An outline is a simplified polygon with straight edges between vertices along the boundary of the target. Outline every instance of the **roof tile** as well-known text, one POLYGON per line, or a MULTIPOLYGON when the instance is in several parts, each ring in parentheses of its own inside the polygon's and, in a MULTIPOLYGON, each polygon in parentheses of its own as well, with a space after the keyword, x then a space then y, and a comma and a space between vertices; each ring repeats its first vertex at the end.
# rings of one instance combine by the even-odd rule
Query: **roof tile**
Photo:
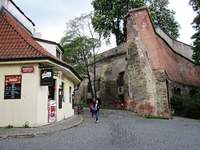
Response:
POLYGON ((51 54, 46 50, 39 44, 38 44, 32 36, 13 16, 9 14, 6 9, 4 9, 4 8, 0 10, 0 61, 14 60, 18 59, 22 60, 31 58, 32 59, 38 59, 42 58, 49 59, 67 68, 68 68, 81 80, 80 76, 76 73, 72 67, 67 64, 51 54))

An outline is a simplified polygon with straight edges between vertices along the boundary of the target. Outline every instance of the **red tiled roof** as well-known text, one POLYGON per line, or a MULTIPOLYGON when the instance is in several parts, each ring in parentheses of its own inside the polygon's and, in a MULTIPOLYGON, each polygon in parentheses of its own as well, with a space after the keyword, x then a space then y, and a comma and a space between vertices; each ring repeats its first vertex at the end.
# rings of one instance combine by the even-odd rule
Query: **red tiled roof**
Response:
POLYGON ((34 40, 29 32, 24 29, 21 24, 20 24, 7 12, 3 9, 0 13, 0 60, 6 59, 27 58, 33 58, 48 57, 52 57, 51 54, 50 54, 45 50, 34 40))
POLYGON ((39 45, 28 31, 8 12, 3 8, 0 12, 0 61, 22 60, 33 59, 48 59, 57 63, 69 69, 80 79, 81 79, 79 75, 74 71, 72 67, 67 64, 51 54, 40 45, 39 45))

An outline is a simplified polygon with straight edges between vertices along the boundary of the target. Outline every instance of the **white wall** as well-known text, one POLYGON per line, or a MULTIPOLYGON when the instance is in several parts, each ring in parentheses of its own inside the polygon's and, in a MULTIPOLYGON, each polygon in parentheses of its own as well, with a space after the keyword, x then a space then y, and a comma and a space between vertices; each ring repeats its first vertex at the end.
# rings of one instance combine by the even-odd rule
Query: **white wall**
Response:
POLYGON ((73 94, 74 86, 73 82, 71 82, 67 77, 63 77, 62 79, 60 78, 56 78, 57 80, 56 85, 58 91, 59 86, 60 84, 61 86, 61 82, 64 82, 64 102, 62 104, 62 109, 59 109, 58 106, 59 106, 58 103, 59 102, 58 99, 58 92, 57 92, 56 96, 57 106, 57 121, 59 121, 72 116, 74 115, 74 110, 72 108, 72 101, 70 104, 69 99, 69 89, 70 85, 72 88, 72 92, 73 94))
POLYGON ((40 86, 40 72, 39 68, 37 68, 38 70, 38 75, 36 77, 36 81, 38 82, 37 93, 37 111, 36 109, 37 121, 36 126, 40 126, 43 125, 48 124, 48 86, 40 86))
POLYGON ((37 100, 38 86, 39 84, 37 78, 38 72, 37 65, 34 65, 35 70, 34 73, 24 74, 21 74, 21 65, 5 65, 4 66, 0 66, 0 126, 8 126, 6 125, 20 126, 20 127, 24 125, 27 120, 29 122, 31 126, 34 126, 36 123, 37 100), (8 99, 4 100, 4 93, 5 79, 5 75, 20 75, 20 74, 22 75, 21 94, 21 99, 14 99, 10 100, 8 99))
POLYGON ((56 48, 57 46, 53 44, 43 42, 37 41, 42 47, 43 47, 50 53, 56 57, 56 48))
MULTIPOLYGON (((4 127, 10 125, 18 127, 22 127, 27 121, 30 126, 39 126, 43 125, 48 124, 48 86, 40 86, 40 70, 37 64, 32 64, 34 67, 34 73, 21 73, 21 67, 26 65, 1 65, 0 68, 0 127, 4 127), (21 99, 8 99, 4 100, 5 75, 19 75, 22 74, 21 93, 21 99)), ((69 88, 71 85, 73 93, 74 88, 74 84, 67 77, 62 75, 62 72, 59 72, 59 76, 55 77, 56 81, 56 93, 57 113, 57 121, 59 121, 74 115, 74 111, 72 108, 72 103, 69 102, 69 88), (62 82, 64 82, 64 101, 61 109, 58 108, 58 89, 62 82)))
POLYGON ((62 60, 62 52, 56 44, 53 44, 45 42, 37 41, 38 43, 50 53, 54 56, 57 57, 56 54, 56 50, 60 50, 59 51, 61 55, 61 58, 58 58, 62 60))
POLYGON ((21 24, 23 24, 33 35, 35 31, 33 24, 19 11, 9 0, 0 0, 0 7, 3 6, 18 20, 21 24))

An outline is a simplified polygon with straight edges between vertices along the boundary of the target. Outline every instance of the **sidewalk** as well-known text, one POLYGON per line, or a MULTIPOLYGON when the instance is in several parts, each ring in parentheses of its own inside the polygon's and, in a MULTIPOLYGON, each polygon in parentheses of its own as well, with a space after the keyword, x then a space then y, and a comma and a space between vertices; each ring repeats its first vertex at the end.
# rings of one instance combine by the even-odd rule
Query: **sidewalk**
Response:
POLYGON ((26 137, 33 137, 41 135, 46 135, 54 133, 58 131, 64 130, 77 126, 83 122, 83 117, 80 115, 74 115, 74 116, 62 121, 54 123, 54 124, 47 125, 39 127, 31 128, 0 128, 0 140, 8 138, 26 137))

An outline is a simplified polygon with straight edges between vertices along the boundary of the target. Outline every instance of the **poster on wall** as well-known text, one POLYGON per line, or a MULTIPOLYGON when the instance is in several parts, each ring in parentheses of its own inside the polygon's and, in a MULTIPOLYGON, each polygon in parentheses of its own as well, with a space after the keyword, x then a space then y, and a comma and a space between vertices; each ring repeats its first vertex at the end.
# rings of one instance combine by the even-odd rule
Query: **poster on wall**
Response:
POLYGON ((51 123, 55 122, 56 120, 56 101, 54 100, 49 100, 48 105, 48 122, 51 123))
POLYGON ((21 84, 22 76, 20 75, 6 75, 5 78, 5 86, 4 95, 4 99, 20 99, 21 97, 21 84))
POLYGON ((41 69, 40 81, 40 85, 43 86, 52 86, 53 84, 53 70, 51 69, 41 69))

